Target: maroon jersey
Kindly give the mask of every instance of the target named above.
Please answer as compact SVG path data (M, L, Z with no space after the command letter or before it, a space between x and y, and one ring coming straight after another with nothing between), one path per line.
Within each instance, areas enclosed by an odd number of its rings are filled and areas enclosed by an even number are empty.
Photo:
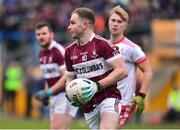
M81 46L76 42L67 47L65 53L65 60L67 69L66 71L66 75L71 76L75 76L78 78L86 78L90 79L95 82L100 80L104 78L110 73L111 73L112 69L108 64L108 62L110 62L120 57L122 57L121 56L119 52L110 42L103 38L99 36L95 35L93 35L91 39L88 43L83 46ZM85 112L89 112L93 109L94 105L97 105L101 103L104 99L113 97L115 98L119 98L120 100L120 93L118 89L117 88L117 83L113 85L108 87L96 93L94 97L84 106L84 110Z
M65 67L64 62L64 55L65 51L64 47L57 43L58 42L53 41L49 47L48 50L41 50L39 54L40 64L40 68L42 69L43 73L43 75L48 85L48 87L51 87L53 85L61 78L62 74L60 71L61 66L62 67Z

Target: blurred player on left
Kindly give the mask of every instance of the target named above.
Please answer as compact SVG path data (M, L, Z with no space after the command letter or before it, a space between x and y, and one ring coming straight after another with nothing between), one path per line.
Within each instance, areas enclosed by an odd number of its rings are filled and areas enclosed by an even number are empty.
M64 47L57 43L54 39L54 34L51 27L48 22L42 21L35 26L35 30L36 38L38 41L41 48L39 55L40 65L41 70L42 68L44 79L45 77L46 82L46 86L44 90L42 90L35 94L35 98L43 104L48 106L48 99L51 95L50 102L50 115L51 123L50 128L53 129L69 129L72 118L76 115L77 111L78 108L72 106L65 96L65 88L64 90L65 84L65 77L64 73L65 69L64 60L64 51L65 53Z

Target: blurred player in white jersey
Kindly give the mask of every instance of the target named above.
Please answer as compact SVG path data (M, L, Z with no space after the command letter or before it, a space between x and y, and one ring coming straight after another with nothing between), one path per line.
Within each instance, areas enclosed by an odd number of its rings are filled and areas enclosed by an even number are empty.
M84 99L88 101L85 105L83 105L84 114L86 121L91 129L114 129L118 127L120 107L119 99L121 98L119 91L117 88L117 81L121 80L127 75L127 71L125 67L124 62L121 55L117 49L107 40L99 36L95 35L93 30L94 28L95 18L94 13L91 9L87 8L77 8L72 12L68 29L71 35L76 41L66 48L65 55L65 59L67 70L66 74L67 76L67 86L70 81L76 78L86 78L90 79L95 82L96 82L96 86L85 86L81 89L82 94ZM71 103L77 106L80 106L79 102L73 102ZM93 93L94 87L98 89L97 93Z
M124 36L124 30L126 30L127 29L129 17L127 12L121 7L119 6L115 6L110 12L108 24L110 32L110 40L113 44L119 48L119 50L123 56L128 72L128 76L122 80L118 82L118 87L121 93L121 102L122 106L120 115L120 119L119 123L120 127L124 126L125 124L131 116L134 110L135 109L138 114L141 114L144 109L144 100L150 83L152 78L152 72L151 67L145 54L138 45L137 45ZM141 70L143 74L143 78L141 87L137 96L135 96L136 84L136 71L137 67Z
M45 77L46 83L46 87L45 89L38 92L35 96L36 99L41 102L45 105L48 105L48 100L50 96L50 113L51 123L50 128L53 129L69 129L72 118L76 115L77 109L77 108L71 105L65 96L65 78L64 71L65 73L64 56L65 50L63 46L57 43L54 39L54 34L51 27L48 22L42 21L38 23L37 24L35 28L36 39L37 39L41 48L39 55L40 65L41 70L42 68L44 79Z

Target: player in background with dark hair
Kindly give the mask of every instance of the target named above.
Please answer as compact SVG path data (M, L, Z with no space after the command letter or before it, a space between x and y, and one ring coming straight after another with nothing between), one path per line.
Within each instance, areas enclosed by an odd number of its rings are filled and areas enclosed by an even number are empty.
M97 83L96 87L98 91L94 96L93 90L93 86L85 86L81 89L82 95L84 95L83 99L86 99L88 102L83 106L84 114L86 121L91 129L116 129L118 125L120 108L119 103L121 96L119 91L117 88L117 81L121 80L127 75L127 71L125 67L124 62L120 53L116 49L109 41L105 39L100 36L94 34L94 28L95 18L94 11L88 8L77 8L72 12L68 29L71 35L76 41L66 48L65 55L65 60L67 69L66 73L67 79L67 86L70 81L76 78L86 78L91 80ZM73 102L72 104L77 105L75 106L82 105L78 102Z
M53 129L69 129L72 118L73 117L75 116L78 108L75 107L71 105L65 96L65 77L64 73L65 71L64 58L64 54L65 50L63 46L57 43L54 39L54 34L52 28L49 23L45 22L46 21L42 21L38 23L37 24L35 28L36 39L37 39L41 48L39 55L40 67L42 69L44 78L45 78L46 84L46 89L39 91L35 96L36 99L41 102L45 105L48 105L48 99L50 96L50 113L51 123L50 128Z
M120 127L124 126L125 124L131 116L134 110L134 106L135 107L137 108L135 109L138 114L141 114L144 109L144 103L145 97L149 87L152 77L152 72L151 67L147 58L145 54L138 45L137 45L124 36L124 31L127 29L129 17L127 12L121 7L120 6L116 6L110 11L109 20L109 24L108 22L110 33L110 40L113 44L119 48L119 50L123 56L127 70L128 70L128 76L124 79L118 82L118 87L121 93L121 101L122 107L121 105L120 121L119 123ZM136 86L136 71L137 67L140 69L143 74L143 78L139 92L137 96L135 96Z

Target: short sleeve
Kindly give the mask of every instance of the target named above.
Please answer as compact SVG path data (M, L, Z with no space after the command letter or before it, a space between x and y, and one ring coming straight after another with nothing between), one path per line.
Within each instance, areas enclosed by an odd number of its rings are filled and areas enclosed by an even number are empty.
M64 58L63 54L59 51L56 51L54 58L55 57L56 57L56 61L60 67L61 66L64 65Z
M119 51L117 47L113 45L110 41L103 41L100 48L101 48L101 51L103 56L107 62L110 62L122 56Z
M70 62L72 62L70 58L70 51L71 50L67 49L65 51L65 62L66 68L66 72L65 72L67 76L74 76L75 74L75 72L72 66L72 63Z
M139 46L136 46L136 47L132 49L131 54L132 52L131 59L131 60L137 64L139 64L146 60L147 58L145 54Z

